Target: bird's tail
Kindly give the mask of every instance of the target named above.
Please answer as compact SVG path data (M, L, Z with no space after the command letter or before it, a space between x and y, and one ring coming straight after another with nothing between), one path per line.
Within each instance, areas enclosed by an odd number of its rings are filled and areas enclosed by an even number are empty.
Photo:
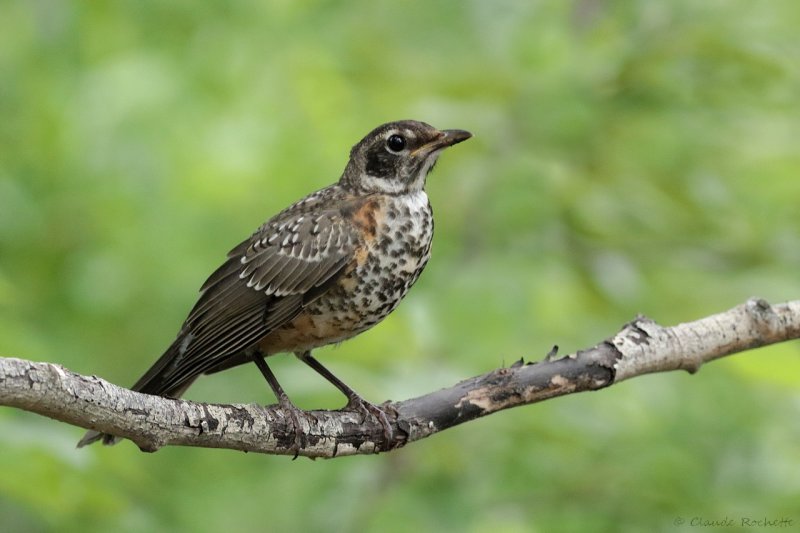
M173 371L175 362L180 356L185 345L184 336L180 335L149 370L132 386L131 390L146 394L176 398L180 397L192 383L197 376L192 376L177 382L168 379ZM78 448L88 445L101 440L104 445L114 445L123 438L93 430L89 430L77 444Z

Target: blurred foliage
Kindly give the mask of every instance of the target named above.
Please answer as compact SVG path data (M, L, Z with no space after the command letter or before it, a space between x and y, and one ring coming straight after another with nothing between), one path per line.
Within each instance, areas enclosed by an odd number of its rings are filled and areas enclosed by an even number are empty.
M351 145L378 123L407 117L474 132L476 138L446 154L428 184L438 223L433 261L405 303L379 327L341 346L318 352L335 372L373 401L411 397L520 358L538 359L557 343L563 353L596 343L640 311L667 325L721 311L755 294L776 302L798 298L800 260L800 62L800 3L793 1L468 1L68 2L38 0L0 2L0 354L51 361L122 384L131 384L171 341L203 281L233 245L287 203L338 178ZM676 373L644 377L592 395L579 395L511 411L459 427L389 455L314 462L210 450L168 448L148 456L131 445L74 450L80 430L11 409L0 410L0 521L3 531L624 531L675 530L675 518L789 517L800 524L800 423L798 343L787 343L713 363L694 376ZM244 367L197 382L188 398L232 402L273 402L256 370ZM344 402L333 389L289 357L277 356L276 372L299 405L336 408Z

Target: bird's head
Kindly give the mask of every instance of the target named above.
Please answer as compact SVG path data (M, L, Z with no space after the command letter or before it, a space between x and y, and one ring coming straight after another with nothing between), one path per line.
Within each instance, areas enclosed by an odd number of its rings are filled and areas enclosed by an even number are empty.
M352 148L349 161L340 183L344 186L361 192L391 194L405 194L423 190L427 176L443 149L468 139L473 135L465 130L439 130L425 123L411 120L405 120L384 124L374 129Z

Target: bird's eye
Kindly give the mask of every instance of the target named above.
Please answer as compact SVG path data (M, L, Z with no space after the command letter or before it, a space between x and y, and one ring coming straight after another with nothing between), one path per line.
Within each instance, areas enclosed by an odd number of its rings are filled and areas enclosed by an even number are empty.
M404 137L400 135L394 134L389 137L386 142L387 146L391 151L395 152L399 152L403 150L406 146L406 141Z

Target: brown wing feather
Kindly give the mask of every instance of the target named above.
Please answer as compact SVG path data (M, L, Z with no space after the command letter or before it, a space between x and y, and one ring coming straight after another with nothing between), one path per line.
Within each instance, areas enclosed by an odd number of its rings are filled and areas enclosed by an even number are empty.
M231 250L227 261L216 270L203 285L201 296L187 318L177 339L149 371L134 385L134 390L155 394L169 394L173 391L181 391L199 375L213 369L227 368L240 359L235 357L272 331L296 317L304 305L324 292L349 264L359 243L357 231L335 209L318 214L294 214L286 211L265 224L249 239Z

